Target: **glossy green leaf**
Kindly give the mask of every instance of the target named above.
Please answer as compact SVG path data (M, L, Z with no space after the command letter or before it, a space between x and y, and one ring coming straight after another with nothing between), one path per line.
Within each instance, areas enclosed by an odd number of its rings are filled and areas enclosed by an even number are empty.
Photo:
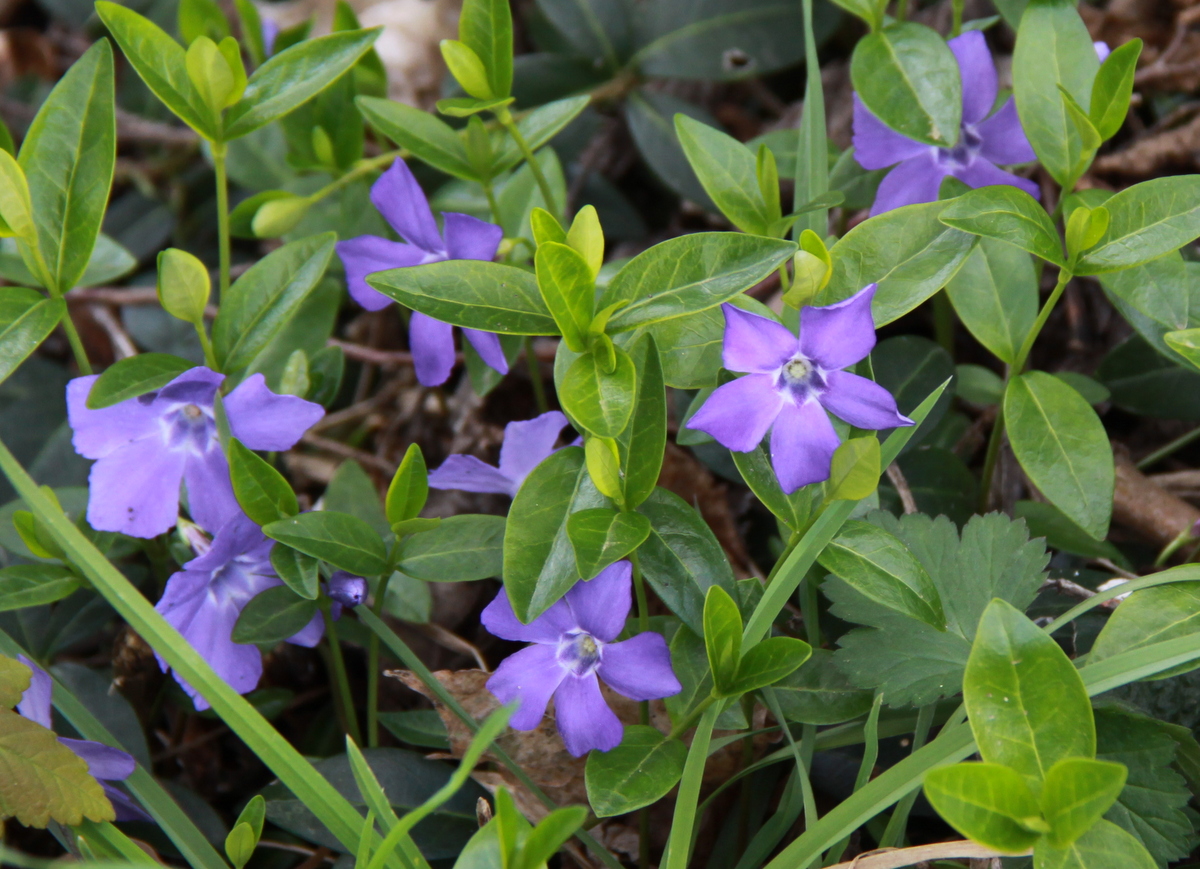
M305 628L318 611L317 602L299 596L284 584L264 590L245 604L233 628L232 636L233 642L244 643L273 644L287 639Z
M826 484L826 499L830 501L837 500L860 500L869 496L876 490L882 470L880 466L880 447L878 439L873 435L851 438L839 445L832 458L830 476Z
M770 213L759 186L754 155L745 145L719 130L681 113L674 118L676 132L687 159L701 184L721 211L733 224L744 232L757 235L768 235L773 221L778 218L778 207L775 214Z
M1191 281L1185 261L1179 252L1174 252L1145 263L1118 271L1104 274L1099 278L1106 292L1167 331L1185 329L1189 324L1190 293Z
M407 450L388 487L385 502L387 522L393 524L417 517L423 508L428 498L428 473L424 457L419 445L413 443Z
M1124 563L1125 559L1118 548L1107 541L1097 540L1082 529L1053 505L1048 503L1024 500L1016 502L1013 508L1013 517L1025 520L1034 537L1044 537L1048 547L1090 558L1107 558L1118 564Z
M1021 18L1013 60L1013 88L1017 111L1028 139L1040 161L1054 179L1063 185L1072 182L1080 160L1082 141L1059 91L1061 85L1080 106L1089 106L1093 81L1099 68L1099 62L1088 31L1071 0L1031 0Z
M414 535L403 543L397 569L409 576L426 581L445 582L475 580L501 576L503 568L503 544L506 523L504 517L475 514L463 514L442 519L436 528Z
M605 361L596 349L581 355L572 362L558 384L558 397L564 411L588 432L598 437L614 438L620 435L631 418L637 385L636 367L628 353L620 347L614 347L616 366L611 372L605 370Z
M1112 51L1101 65L1093 84L1088 114L1102 140L1108 140L1120 130L1128 114L1137 63L1142 47L1142 39L1134 38Z
M568 245L555 242L547 242L538 245L535 257L536 274L539 290L547 308L554 318L564 341L573 352L582 353L587 349L587 337L593 314L593 303L595 292L593 276L588 264L580 254Z
M952 146L958 141L962 106L962 89L958 65L953 54L939 34L927 26L913 22L899 22L861 38L856 46L851 61L851 77L855 91L866 107L889 127L909 138L944 147Z
M716 385L716 373L722 368L721 358L725 320L722 310L719 306L698 313L653 324L644 331L654 336L659 349L664 382L669 386L682 389L696 389ZM726 303L768 317L774 316L770 309L745 293L734 296Z
M465 146L454 129L431 113L393 100L359 95L354 101L370 125L397 145L409 151L413 156L432 167L464 180L478 180L470 164Z
M1071 845L1062 849L1053 848L1047 837L1036 845L1034 855L1034 869L1123 869L1152 869L1158 865L1139 841L1130 834L1109 821L1102 819Z
M41 344L57 326L64 316L68 316L66 303L60 299L46 299L40 293L22 288L0 288L0 382L8 378Z
M515 865L513 869L538 869L546 864L587 820L589 815L587 806L577 805L556 809L540 821L527 838L520 851L520 862Z
M830 250L833 263L833 273L829 282L811 304L828 305L849 297L871 282L879 284L871 306L876 326L880 327L915 308L951 280L977 242L977 236L944 225L937 217L948 206L945 201L901 207L864 221L841 238Z
M769 448L766 444L761 444L753 450L746 452L729 452L734 463L746 484L759 499L778 519L791 528L795 529L800 527L807 515L807 510L796 511L798 496L802 496L802 490L790 496L783 492L770 461Z
M92 409L104 408L161 388L183 373L195 367L193 362L169 354L157 353L143 353L117 361L97 378L88 394L87 406Z
M720 586L714 585L709 588L705 597L703 616L703 635L708 659L714 682L714 692L721 697L733 696L739 692L739 666L741 661L742 621L738 607L731 596Z
M931 770L925 776L924 793L938 813L961 834L970 839L1002 853L1016 854L1025 852L1032 847L1046 827L1046 822L1041 818L1038 803L1025 779L1016 770L994 763L961 763Z
M448 323L503 334L558 335L558 327L540 294L534 275L526 270L502 264L471 260L457 260L381 272L369 276L368 284L406 306Z
M981 344L1006 363L1012 363L1036 318L1038 307L1038 283L1032 260L1026 252L1015 246L992 238L982 238L946 287L946 291L962 323Z
M83 585L83 581L69 569L60 565L38 564L22 564L0 569L0 612L49 604L67 597Z
M356 575L368 577L382 573L386 566L386 549L379 535L363 520L348 514L328 511L316 511L273 522L263 527L263 533L269 537Z
M629 509L635 509L651 495L657 482L662 465L667 433L667 410L661 358L656 340L650 335L639 345L635 344L632 352L637 366L637 394L630 422L616 439L624 475L625 506Z
M392 527L380 502L378 489L374 480L357 461L349 460L340 464L328 484L323 497L323 505L326 510L349 514L363 520L379 535L386 538Z
M512 14L507 0L464 0L459 21L459 37L478 57L484 66L493 95L507 97L511 92L513 73L513 35Z
M1126 782L1126 768L1121 764L1087 758L1064 758L1051 767L1044 782L1040 799L1043 815L1051 827L1046 839L1052 847L1061 849L1070 846L1100 820L1117 799Z
M997 185L972 190L952 200L939 216L942 222L957 229L1006 242L1056 265L1063 266L1065 262L1057 232L1047 213L1028 193L1013 186Z
M1098 243L1082 257L1076 270L1078 274L1100 274L1126 268L1150 261L1183 247L1200 235L1200 175L1185 175L1152 179L1129 187L1112 196L1104 204L1110 215L1108 229Z
M44 101L22 144L19 161L28 181L39 249L53 283L52 290L60 295L75 286L87 267L106 211L116 158L116 133L112 52L108 41L100 40L75 62Z
M604 508L594 508L573 513L568 517L567 532L575 554L577 569L580 577L589 579L596 576L602 569L632 553L649 536L651 529L649 520L641 514L632 512L619 512Z
M585 779L589 803L598 817L610 817L628 813L656 802L673 788L681 776L687 753L685 745L677 739L669 740L655 728L644 725L626 725L621 745L607 752L594 751L589 754L585 769Z
M299 512L299 505L290 485L278 470L245 446L236 438L230 438L228 448L230 475L234 493L241 508L250 519L260 526L292 517Z
M202 324L205 310L211 291L211 280L207 267L193 254L174 248L169 248L159 253L157 291L160 303L166 311L177 318L193 324Z
M963 680L964 701L980 754L986 762L1002 764L1015 770L1038 789L1051 768L1065 757L1095 757L1095 729L1088 695L1080 675L1058 644L1013 605L997 599L989 605L980 622Z
M1166 640L1191 635L1200 629L1200 583L1175 583L1136 592L1121 604L1108 619L1096 640L1088 659L1089 663L1097 662L1118 654ZM1200 667L1200 660L1157 674L1154 678L1164 678Z
M222 302L212 328L212 342L217 361L224 372L237 372L248 366L290 320L323 276L333 253L336 238L332 232L288 243L257 262L234 282Z
M273 568L287 587L305 599L316 600L319 593L319 560L282 543L271 547L270 560Z
M767 638L746 651L739 664L734 686L734 693L743 693L758 690L772 685L794 672L807 661L812 651L811 646L802 640L781 636Z
M833 661L833 652L823 649L813 649L809 658L800 668L773 685L772 692L786 717L791 721L820 725L839 724L865 715L872 708L873 692L856 687Z
M633 258L622 268L603 291L597 305L598 311L618 302L628 302L609 319L608 332L614 333L700 312L715 307L746 290L763 279L794 253L796 247L792 242L737 233L694 233L660 243Z
M1012 449L1025 472L1046 498L1088 533L1100 540L1106 536L1111 515L1114 478L1112 451L1104 428L1094 410L1078 392L1057 378L1042 372L1028 372L1011 381L1005 395L1003 410Z
M940 596L927 571L900 540L885 530L866 522L854 520L844 525L840 534L827 546L818 559L821 565L873 601L930 625L940 631L945 630L946 620Z

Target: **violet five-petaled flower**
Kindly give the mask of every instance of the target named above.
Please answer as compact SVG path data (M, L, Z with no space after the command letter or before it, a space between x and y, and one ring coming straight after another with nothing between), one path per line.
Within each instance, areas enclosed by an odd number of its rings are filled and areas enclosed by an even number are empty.
M95 741L58 737L58 741L87 763L89 772L97 781L112 804L118 821L153 820L130 797L107 782L127 779L136 770L136 762L128 752ZM16 707L16 711L23 717L52 730L51 708L53 684L51 677L35 663L24 655L18 655L18 660L31 669L31 681Z
M952 147L934 146L908 138L885 125L854 94L853 139L855 159L868 171L896 165L881 181L870 214L874 216L905 205L936 201L943 178L952 176L973 188L995 185L1015 185L1037 199L1041 193L1035 183L999 168L997 164L1007 165L1030 162L1036 158L1023 130L1012 98L1008 99L998 111L991 113L998 91L997 73L983 34L973 30L947 42L958 63L962 85L962 119L958 142Z
M514 497L528 474L553 452L561 431L568 423L566 416L559 411L551 411L529 420L512 422L506 426L498 467L490 465L473 456L458 454L450 455L441 466L429 474L428 482L431 487L439 489L457 489L470 492L503 494Z
M658 632L644 632L621 642L613 642L623 629L631 606L631 564L622 560L604 569L593 579L576 583L560 600L526 626L517 619L504 589L482 612L481 622L492 634L508 640L534 643L504 660L486 686L502 703L521 701L509 724L517 730L530 730L538 727L553 695L558 729L568 751L578 758L594 748L605 752L619 745L623 736L623 724L608 706L600 690L600 679L621 695L640 702L676 695L682 688L673 671L666 642Z
M371 200L379 212L405 242L397 242L371 235L363 235L338 243L336 248L345 268L348 289L352 297L367 310L381 310L393 301L367 284L366 276L379 271L456 259L493 260L504 231L498 226L464 214L448 212L443 214L443 231L439 230L426 196L404 161L398 158L371 188ZM413 310L409 323L409 340L417 380L425 387L439 386L446 381L454 367L455 355L452 326ZM508 365L497 334L464 328L462 332L485 363L502 374L508 373Z
M90 472L87 520L94 528L148 539L176 525L181 481L186 481L190 514L204 528L213 532L240 511L233 493L227 461L219 443L213 402L224 375L198 366L185 372L160 389L101 409L89 409L85 403L97 376L76 377L67 385L67 404L75 451L96 461ZM288 450L324 413L322 406L294 396L274 394L266 385L262 374L253 374L222 399L231 432L249 448L261 450Z
M726 322L723 349L724 368L748 374L718 387L687 423L687 427L705 432L732 451L746 452L755 449L770 429L771 433L771 461L784 492L791 493L805 485L829 479L833 454L841 442L826 411L859 428L876 430L910 425L914 422L900 413L889 391L869 379L841 370L867 357L877 340L870 306L877 286L873 283L846 300L824 307L805 306L801 309L799 338L775 320L726 304L722 306Z
M169 578L156 610L175 627L221 678L242 695L256 688L262 673L262 657L256 645L233 642L232 635L234 626L247 603L263 591L282 584L270 562L270 554L274 541L265 537L258 526L238 510L217 532L209 545L194 541L197 555ZM288 642L309 647L315 646L324 634L324 621L319 613ZM210 706L203 696L176 672L175 679L193 699L198 711ZM160 654L157 661L164 672L170 667Z

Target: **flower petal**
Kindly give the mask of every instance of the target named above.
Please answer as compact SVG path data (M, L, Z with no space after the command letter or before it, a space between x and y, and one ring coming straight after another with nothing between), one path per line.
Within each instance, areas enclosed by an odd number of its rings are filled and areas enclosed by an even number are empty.
M59 737L59 741L87 763L89 774L98 779L109 780L124 780L136 770L136 762L130 754L122 750L94 741Z
M858 362L870 353L876 342L875 328L871 307L877 285L872 283L845 300L826 306L804 306L800 312L800 348L802 353L826 370L841 369Z
M219 446L213 444L203 456L188 454L183 471L188 495L188 507L192 518L201 527L213 534L232 518L242 512L232 489L227 461Z
M900 163L885 176L878 187L875 200L870 211L870 216L875 216L906 205L936 201L941 183L947 173L936 161L931 150Z
M448 212L443 214L443 230L446 252L449 259L461 259L490 261L494 258L503 235L503 230L500 226L486 222L465 214Z
M449 378L456 360L452 326L414 310L410 316L409 333L409 342L414 362L415 373L420 384L426 387L440 386Z
M197 366L184 372L152 395L159 399L170 402L188 402L211 408L218 387L223 383L225 376L204 366Z
M608 643L615 639L623 629L632 604L632 564L623 559L610 565L593 578L578 582L566 593L565 598L579 627L602 642Z
M730 450L745 452L752 450L760 443L786 401L775 387L775 378L768 374L750 374L718 387L687 423L688 428L706 432Z
M498 469L473 456L467 455L455 454L448 457L442 465L429 474L428 481L430 487L438 489L456 489L469 492L503 494L511 497L515 496L519 483L511 479Z
M533 645L521 650L505 659L486 683L488 690L504 704L519 700L519 708L510 721L510 726L518 730L532 730L541 723L550 698L563 680L567 672L558 664L555 646Z
M178 517L179 491L184 469L186 452L169 450L160 437L148 437L128 444L100 459L92 466L89 476L88 522L95 530L120 532L134 537L151 538L170 529Z
M231 432L249 449L280 451L290 449L310 427L324 416L324 408L320 405L292 395L278 395L268 388L262 373L256 373L244 381L224 399Z
M490 633L503 639L521 642L531 642L556 646L563 634L578 628L573 615L565 600L559 600L546 611L527 625L520 622L513 611L506 590L502 589L495 599L484 609L480 617L483 625Z
M683 689L672 669L669 650L665 639L658 633L648 631L622 642L604 646L601 663L597 671L600 678L614 690L626 697L638 701L664 698L678 693Z
M751 373L766 373L775 372L796 353L798 345L796 336L784 326L771 318L749 312L730 304L723 304L722 309L725 320L722 357L724 367L731 371Z
M446 250L425 194L410 170L402 159L397 158L391 167L381 175L372 187L370 196L371 201L396 232L405 240L429 253L440 253Z
M153 822L153 818L131 799L132 798L117 788L105 782L100 782L102 788L113 806L116 816L115 820L119 822L134 821Z
M855 159L865 169L872 170L884 168L928 152L931 147L911 139L893 130L876 117L855 93L853 99L853 142Z
M962 122L972 125L984 118L992 108L996 100L998 87L996 69L983 33L979 31L969 31L948 41L948 46L954 54L959 67L962 84Z
M494 370L501 374L508 374L509 365L499 338L497 334L463 327L462 333L485 363Z
M415 245L394 241L371 235L364 235L336 243L336 250L344 266L348 291L357 303L367 310L374 311L383 309L395 301L371 287L366 281L367 275L395 268L408 267L421 264L427 261L429 254Z
M563 679L554 694L557 726L567 751L576 757L583 756L593 749L608 751L620 744L623 737L623 725L604 700L596 675L592 674L582 678L570 675Z
M1011 185L1023 190L1036 199L1040 199L1040 187L1034 182L998 168L986 159L976 158L969 166L953 171L954 175L969 186L976 188L1003 185Z
M841 443L823 407L817 401L809 401L800 406L788 403L779 415L772 430L771 445L772 464L783 490L790 494L805 485L829 479L832 455Z
M1031 146L1024 131L1017 112L1014 99L1009 98L1003 106L987 119L976 125L975 129L981 140L979 156L996 164L1007 165L1030 162L1036 159L1036 155Z
M819 397L820 403L828 410L846 422L858 428L876 430L912 425L914 421L899 413L894 397L883 387L873 381L849 372L840 371L830 373L827 378L828 390Z
M19 654L16 658L31 670L31 679L29 687L24 691L15 710L23 717L49 729L52 728L51 710L53 682L49 674L25 655Z
M558 411L549 411L530 420L511 422L505 428L504 440L500 452L499 467L508 478L514 481L514 490L531 471L554 451L554 447L563 429L569 423L565 415Z
M318 611L313 616L309 623L297 633L288 638L287 642L307 648L315 648L325 634L325 622L322 614Z
M92 375L73 379L67 384L66 395L69 422L73 432L72 443L77 453L89 459L98 459L131 442L158 433L159 410L150 402L141 402L136 397L102 409L88 409L86 399L98 376Z

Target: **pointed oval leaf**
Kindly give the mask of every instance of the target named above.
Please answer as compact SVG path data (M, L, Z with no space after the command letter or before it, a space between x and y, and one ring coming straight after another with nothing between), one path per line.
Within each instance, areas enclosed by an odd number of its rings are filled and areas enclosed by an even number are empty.
M972 840L1002 853L1015 854L1026 852L1042 835L1022 822L1028 819L1041 820L1038 803L1028 785L1019 773L1005 766L991 763L960 763L931 770L925 776L924 793L939 814L961 834Z
M387 553L382 539L365 521L349 514L326 511L315 511L272 522L262 528L264 535L356 575L367 577L381 574L387 566Z
M370 125L400 147L405 149L422 162L453 176L467 181L478 180L468 159L466 148L455 130L432 114L393 100L367 96L357 96L356 104Z
M1127 771L1123 764L1087 758L1066 758L1057 762L1047 774L1040 799L1043 814L1050 827L1046 840L1055 848L1065 848L1071 845L1092 827L1116 801L1126 783Z
M770 213L758 182L755 156L745 145L723 132L683 114L675 114L675 127L680 143L694 172L706 191L724 215L737 227L747 233L768 236L772 222L780 215Z
M598 817L610 817L634 811L656 802L670 791L681 777L687 754L687 747L678 740L669 740L655 728L644 725L626 726L621 744L608 752L593 751L589 755L584 771L589 803Z
M1083 256L1077 268L1078 274L1099 274L1123 269L1153 260L1180 248L1200 236L1200 175L1184 175L1153 179L1129 187L1106 200L1104 206L1109 212L1110 218L1107 230L1096 246Z
M605 370L603 358L594 350L581 355L570 364L558 385L558 396L564 411L588 432L598 437L615 438L624 430L631 417L636 396L637 379L635 365L627 352L619 347L614 347L616 366L611 372Z
M767 687L790 675L807 661L812 652L812 646L800 639L780 636L767 638L751 648L742 656L737 672L734 689L734 693L746 693Z
M738 693L739 666L741 659L742 621L739 609L731 596L722 587L714 585L709 588L705 598L703 617L705 647L714 682L714 691L718 696L729 697Z
M0 570L0 612L53 603L70 595L85 583L69 569L58 565L40 564L27 564L8 567Z
M412 536L404 542L396 569L411 577L431 582L453 582L483 579L500 576L503 571L503 546L506 524L504 517L485 515L465 514L442 519L436 528Z
M318 604L314 601L300 596L285 584L264 590L245 604L233 628L232 639L237 643L273 644L284 641L304 629L318 612Z
M604 568L632 553L649 536L651 529L649 520L641 514L628 512L618 512L604 508L594 508L573 513L568 517L567 532L574 551L578 572L581 577L594 577Z
M946 286L946 291L962 323L980 343L1004 362L1012 364L1036 319L1038 308L1038 282L1031 258L1025 251L1011 244L991 238L982 238Z
M1152 644L1193 634L1200 630L1200 583L1185 582L1144 589L1133 594L1112 613L1094 643L1088 658L1089 664ZM1200 667L1200 659L1156 674L1151 678L1160 679L1179 674Z
M279 471L235 438L230 438L228 448L230 475L234 493L241 508L252 521L261 526L296 515L300 511L297 499L290 485Z
M940 215L940 220L947 225L976 235L990 237L1013 245L1059 266L1065 265L1061 244L1054 226L1046 212L1028 193L1013 186L1000 185L985 187L970 191L952 200Z
M41 345L67 313L66 303L61 299L45 299L36 294L41 299L29 307L22 313L3 325L3 329L0 333L0 382L5 379ZM14 290L5 290L0 292L9 296Z
M87 408L98 409L111 406L128 399L137 397L160 388L183 373L195 367L195 363L170 354L156 353L142 353L116 362L99 376L88 393Z

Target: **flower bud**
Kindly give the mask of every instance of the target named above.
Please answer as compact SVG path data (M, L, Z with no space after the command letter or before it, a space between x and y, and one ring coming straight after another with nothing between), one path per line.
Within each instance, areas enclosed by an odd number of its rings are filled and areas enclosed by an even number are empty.
M294 228L305 216L311 203L307 197L289 196L283 198L273 199L264 202L251 221L251 227L256 237L263 238L279 237Z
M363 603L366 599L368 588L367 580L362 577L351 574L345 571L340 570L333 573L328 582L328 594L331 599L346 607L353 607Z

